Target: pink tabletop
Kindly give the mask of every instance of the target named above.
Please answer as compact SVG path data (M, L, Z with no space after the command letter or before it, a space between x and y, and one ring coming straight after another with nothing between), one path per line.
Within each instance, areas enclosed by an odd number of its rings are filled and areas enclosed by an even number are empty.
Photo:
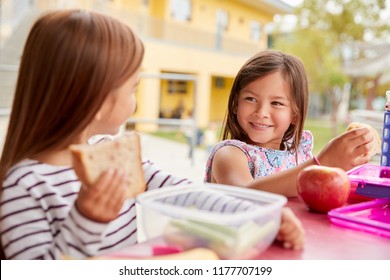
M297 198L289 199L288 205L300 219L306 231L306 241L304 250L295 251L283 249L280 245L276 243L272 245L257 258L260 259L326 259L330 260L341 259L383 259L390 260L390 238L383 237L375 234L349 229L335 225L331 222L326 214L315 213L310 211Z
M306 240L304 250L293 250L285 249L278 243L272 244L267 250L257 257L257 259L280 260L338 260L347 259L351 260L364 259L381 259L390 260L390 238L383 237L378 235L361 231L346 228L335 225L331 222L326 214L321 214L309 211L304 204L300 202L296 197L288 201L287 206L291 208L300 219L306 231ZM156 238L124 249L115 253L106 255L108 257L132 258L133 257L145 257L153 255L153 246L164 246L165 242L160 238Z

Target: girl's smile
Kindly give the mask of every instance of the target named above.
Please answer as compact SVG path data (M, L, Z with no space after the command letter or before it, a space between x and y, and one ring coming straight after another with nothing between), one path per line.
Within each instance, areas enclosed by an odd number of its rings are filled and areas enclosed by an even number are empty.
M273 127L271 125L261 124L256 123L252 122L250 122L250 124L254 129L263 130Z

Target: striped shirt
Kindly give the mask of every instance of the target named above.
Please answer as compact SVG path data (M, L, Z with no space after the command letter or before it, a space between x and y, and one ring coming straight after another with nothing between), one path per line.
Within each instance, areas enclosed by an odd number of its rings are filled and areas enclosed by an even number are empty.
M75 201L82 186L72 167L56 166L50 165L34 160L27 159L13 166L8 172L3 183L3 189L1 194L0 213L0 235L3 249L8 259L58 259L65 255L77 258L82 258L109 253L133 244L137 243L137 227L135 199L126 200L117 218L109 223L100 223L89 220L80 214L75 206ZM149 161L144 161L143 166L144 174L148 190L159 188L169 185L189 184L189 180L172 176L162 171Z

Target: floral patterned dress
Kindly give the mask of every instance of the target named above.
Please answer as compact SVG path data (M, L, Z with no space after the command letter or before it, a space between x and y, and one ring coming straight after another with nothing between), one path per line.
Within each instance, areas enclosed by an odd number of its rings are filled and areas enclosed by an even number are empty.
M225 146L233 146L238 148L246 155L248 162L248 167L254 179L262 177L286 170L291 168L297 166L296 157L295 153L285 150L276 150L267 148L263 148L255 145L251 145L238 140L224 140L216 145L211 152L211 153L206 164L206 172L204 180L206 182L211 182L212 164L215 153L221 148ZM313 143L313 136L310 131L303 131L302 137L298 149L298 165L305 162L313 157L312 153Z

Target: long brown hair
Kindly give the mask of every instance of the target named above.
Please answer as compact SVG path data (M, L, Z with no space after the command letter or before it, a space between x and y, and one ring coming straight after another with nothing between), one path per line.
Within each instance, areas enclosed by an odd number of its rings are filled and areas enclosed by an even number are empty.
M308 95L308 85L306 72L303 64L300 59L294 56L274 50L267 50L258 53L248 60L241 68L235 78L229 97L227 113L224 121L222 139L236 139L248 143L252 142L239 124L236 115L239 94L242 89L250 83L258 79L275 72L280 71L289 87L291 95L291 101L293 113L296 118L296 124L290 126L284 135L282 145L288 149L296 152L301 138L307 111ZM287 144L290 139L292 139L291 143Z
M8 129L0 162L0 182L2 183L9 167L24 159L35 156L43 152L67 147L72 139L86 128L98 111L107 96L111 90L122 85L140 66L143 59L144 49L143 43L133 32L130 27L111 17L93 12L78 10L64 10L50 12L40 17L33 26L29 34L23 51Z

